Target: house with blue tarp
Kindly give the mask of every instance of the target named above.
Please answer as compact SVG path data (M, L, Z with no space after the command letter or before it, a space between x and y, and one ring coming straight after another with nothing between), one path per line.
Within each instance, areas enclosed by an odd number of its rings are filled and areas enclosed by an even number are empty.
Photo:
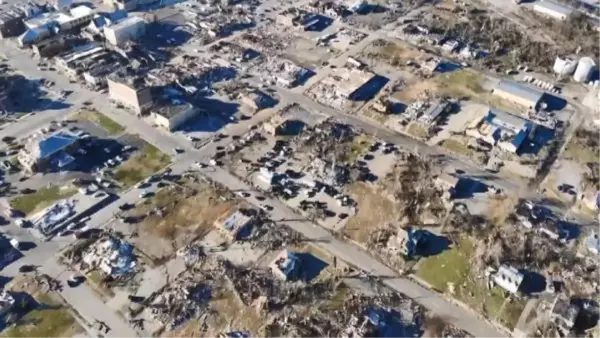
M283 280L293 280L299 278L301 271L301 261L299 257L295 253L285 249L279 253L269 266L272 272L279 278Z
M75 159L72 155L79 145L79 138L72 133L66 130L60 130L50 135L44 134L40 134L33 137L26 142L25 147L18 153L18 161L26 171L34 173L44 171L50 168L61 170L67 169L73 163Z

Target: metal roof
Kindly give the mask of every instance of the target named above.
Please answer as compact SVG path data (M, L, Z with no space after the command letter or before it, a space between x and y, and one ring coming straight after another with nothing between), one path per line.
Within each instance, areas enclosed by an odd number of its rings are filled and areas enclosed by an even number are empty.
M565 5L553 1L547 0L543 0L545 1L539 1L535 3L534 8L534 9L538 10L540 9L553 12L558 14L561 15L569 16L573 11L573 9Z
M524 85L514 81L502 80L495 89L498 91L503 91L530 101L532 102L532 106L536 105L540 101L544 94L544 93L537 90L528 86Z

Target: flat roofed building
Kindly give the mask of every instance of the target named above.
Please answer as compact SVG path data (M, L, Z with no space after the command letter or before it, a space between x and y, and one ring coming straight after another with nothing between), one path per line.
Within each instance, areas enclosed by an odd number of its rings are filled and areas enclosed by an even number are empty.
M552 0L542 0L540 1L536 1L533 7L534 11L553 18L560 20L565 20L573 13L574 9L570 7Z
M151 114L155 124L166 129L166 130L173 131L177 129L183 124L197 116L199 110L191 104L181 102L183 103L174 103L172 104L168 103L159 107L153 108Z
M139 114L149 109L153 103L151 88L148 87L144 78L135 76L129 76L122 71L120 72L115 72L114 76L109 76L107 80L109 95L110 99L114 100L119 103L133 110Z
M235 240L240 232L242 230L251 223L252 217L248 216L244 214L239 210L230 214L228 213L216 220L214 224L216 228L230 240Z
M502 80L493 91L494 94L509 101L519 104L528 108L529 109L537 109L539 104L542 100L544 93L526 85L518 83L514 81Z
M77 136L66 130L61 130L49 135L37 135L28 140L24 148L18 154L17 159L27 172L39 172L44 170L53 165L60 169L64 168L74 161L73 157L68 153L78 146L79 140Z
M337 68L332 70L329 76L322 80L322 84L333 87L338 95L346 99L351 99L354 93L355 93L372 79L376 75L373 73L365 70L354 68Z
M146 24L145 20L139 17L134 16L125 19L115 24L105 27L103 31L105 37L107 41L116 46L121 46L127 42L131 40L137 39L145 34Z

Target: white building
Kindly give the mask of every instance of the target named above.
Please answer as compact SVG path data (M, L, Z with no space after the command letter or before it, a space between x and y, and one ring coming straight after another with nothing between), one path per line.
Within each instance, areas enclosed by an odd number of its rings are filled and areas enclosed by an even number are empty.
M496 284L504 289L510 293L514 294L518 291L521 284L525 276L512 266L502 265L494 276L493 279Z
M104 28L104 35L107 41L116 46L121 46L125 43L130 40L134 40L144 35L146 27L146 23L143 19L139 17L133 16L134 17L129 17L113 25L108 26Z
M171 131L178 129L181 125L193 118L198 114L198 110L190 104L184 103L186 104L170 105L164 106L152 111L152 114L151 114L155 124L168 130Z
M572 14L573 10L572 8L554 1L550 0L543 0L541 1L537 1L534 5L533 9L537 12L555 19L561 20L565 20Z
M28 30L19 37L19 44L22 46L31 44L41 40L53 34L69 30L87 25L92 19L94 14L92 9L89 6L81 5L71 9L68 14L65 12L57 12L43 13L25 21L24 24L27 29Z

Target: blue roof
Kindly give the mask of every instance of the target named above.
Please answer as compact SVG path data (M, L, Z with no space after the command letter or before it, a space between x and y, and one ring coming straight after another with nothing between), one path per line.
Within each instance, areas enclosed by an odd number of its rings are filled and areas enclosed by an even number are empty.
M64 131L60 131L39 142L39 147L40 151L39 158L45 159L73 144L78 140L77 136L71 134Z
M517 150L527 138L529 131L527 130L520 130L515 136L511 143L514 145Z
M283 273L286 277L290 277L296 272L299 267L300 263L300 260L298 256L294 253L290 251L287 251L287 259L279 265L279 268Z
M53 161L57 166L59 168L63 168L75 161L75 158L68 154L68 153L60 151L58 154L54 159Z

